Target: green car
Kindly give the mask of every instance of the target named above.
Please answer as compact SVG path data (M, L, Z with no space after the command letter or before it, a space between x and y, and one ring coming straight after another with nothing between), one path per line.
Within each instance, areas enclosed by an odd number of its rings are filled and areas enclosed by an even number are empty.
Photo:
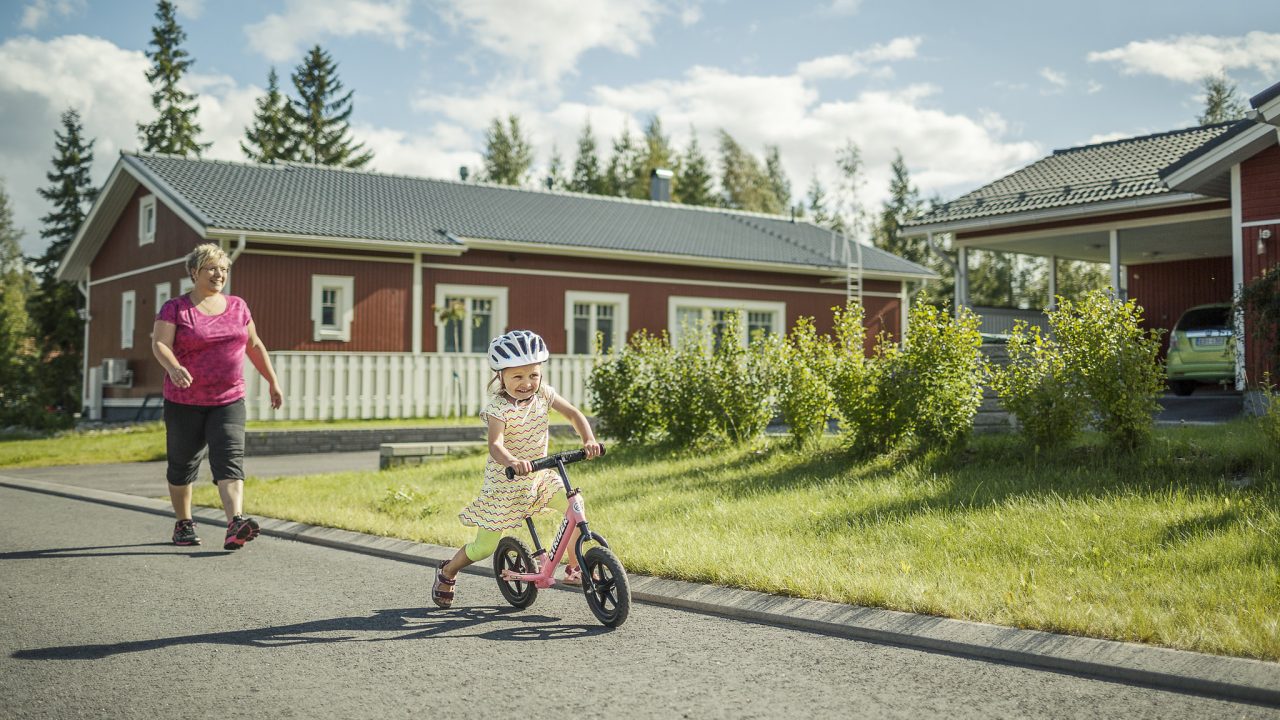
M1192 394L1198 382L1235 383L1235 342L1232 324L1232 304L1211 304L1190 308L1180 318L1172 331L1167 356L1167 376L1169 385L1176 395L1185 396Z

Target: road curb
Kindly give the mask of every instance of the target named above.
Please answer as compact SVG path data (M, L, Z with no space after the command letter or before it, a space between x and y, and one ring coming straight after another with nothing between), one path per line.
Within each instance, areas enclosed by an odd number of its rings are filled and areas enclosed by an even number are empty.
M859 640L903 646L1072 673L1235 700L1280 706L1280 664L1052 633L775 595L631 574L632 597L641 602L749 621L826 633ZM259 518L265 535L428 566L451 557L455 549L269 518ZM114 492L0 475L0 486L67 497L170 517L173 513L168 502ZM221 509L199 508L193 513L199 521L219 526L226 523ZM492 577L492 570L486 562L467 567L470 574Z

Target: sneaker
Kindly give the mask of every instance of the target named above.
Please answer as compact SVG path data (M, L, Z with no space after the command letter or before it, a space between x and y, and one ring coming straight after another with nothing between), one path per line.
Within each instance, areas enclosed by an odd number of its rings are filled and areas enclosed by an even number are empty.
M224 545L224 550L236 550L259 535L259 525L256 520L238 514L228 524Z
M195 522L191 519L185 519L179 520L175 523L172 539L174 545L181 546L201 545L201 539L196 535L195 528Z

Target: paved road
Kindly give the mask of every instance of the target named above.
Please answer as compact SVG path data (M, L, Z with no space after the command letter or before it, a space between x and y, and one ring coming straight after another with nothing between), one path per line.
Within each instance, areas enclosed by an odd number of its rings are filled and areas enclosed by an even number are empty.
M0 716L19 718L250 716L314 718L343 717L532 717L599 716L648 718L901 717L1115 717L1131 718L1280 717L1280 710L640 605L624 627L612 632L596 624L578 593L545 590L534 607L519 612L504 605L491 580L464 575L457 608L445 612L427 605L425 572L420 566L263 536L235 555L212 544L190 550L166 545L169 523L156 515L0 486L0 706Z
M1192 395L1180 397L1170 392L1159 397L1160 410L1156 416L1156 421L1161 424L1194 423L1223 423L1240 416L1243 411L1243 399L1241 393L1231 390L1226 390L1210 385L1200 385Z

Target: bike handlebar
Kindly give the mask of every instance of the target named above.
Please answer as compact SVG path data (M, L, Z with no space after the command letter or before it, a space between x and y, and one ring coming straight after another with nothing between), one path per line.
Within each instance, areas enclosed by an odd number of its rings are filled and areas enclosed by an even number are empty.
M531 472L557 467L557 461L569 464L581 461L587 458L586 450L582 448L551 455L532 461ZM509 466L505 468L505 473L509 480L515 478L515 470ZM600 445L600 457L605 455L605 447Z

